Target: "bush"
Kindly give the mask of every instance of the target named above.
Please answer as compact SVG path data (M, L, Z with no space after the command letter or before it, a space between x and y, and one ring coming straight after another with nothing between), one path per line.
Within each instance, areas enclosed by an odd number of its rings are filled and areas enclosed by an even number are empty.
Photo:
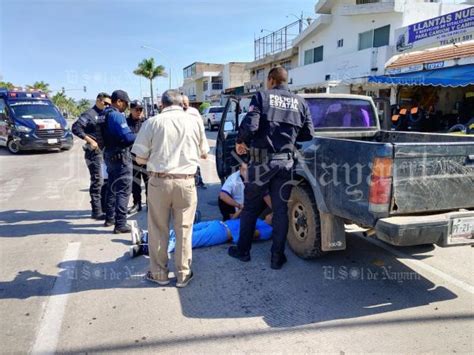
M211 106L211 103L209 102L204 102L199 106L199 110L201 114L203 113L205 109Z

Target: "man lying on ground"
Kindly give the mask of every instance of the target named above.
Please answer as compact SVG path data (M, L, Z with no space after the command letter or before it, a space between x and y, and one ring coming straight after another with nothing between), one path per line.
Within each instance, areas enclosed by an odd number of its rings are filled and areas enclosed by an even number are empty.
M237 243L239 237L240 219L233 219L222 222L217 220L202 222L194 224L192 235L192 249L223 244L228 242ZM131 257L142 255L148 255L148 231L140 229L134 220L132 224L132 230L131 234L132 240L132 245L129 252ZM272 215L270 213L264 220L258 219L254 236L254 240L267 240L271 238L272 229L271 222ZM174 251L176 243L175 232L171 229L168 242L168 252L170 253Z

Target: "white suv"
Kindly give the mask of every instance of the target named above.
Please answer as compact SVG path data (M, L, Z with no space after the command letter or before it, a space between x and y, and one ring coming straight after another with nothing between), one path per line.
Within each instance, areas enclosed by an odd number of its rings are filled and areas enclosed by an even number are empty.
M203 118L204 124L207 128L211 132L214 128L219 126L225 106L211 106L207 108L206 108L203 113Z

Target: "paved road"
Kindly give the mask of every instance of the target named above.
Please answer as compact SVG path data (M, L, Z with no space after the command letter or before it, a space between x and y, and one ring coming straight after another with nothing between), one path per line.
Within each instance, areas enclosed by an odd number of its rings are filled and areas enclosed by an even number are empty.
M120 352L208 353L253 352L301 353L316 352L347 353L374 352L407 353L473 353L474 298L473 247L445 249L416 248L394 249L364 239L352 230L346 251L334 253L319 261L302 261L288 251L289 262L280 272L269 269L269 242L258 244L253 249L252 262L243 264L226 256L226 245L194 251L195 280L185 289L149 285L141 279L148 266L146 257L130 259L127 253L129 241L127 236L118 236L89 218L87 175L80 146L76 144L72 152L32 153L15 157L0 149L0 296L1 352ZM215 199L219 187L212 156L203 166L203 175L210 189L200 191L200 207L204 219L216 218L218 214ZM147 215L144 211L134 217L145 228ZM212 143L216 133L208 133Z

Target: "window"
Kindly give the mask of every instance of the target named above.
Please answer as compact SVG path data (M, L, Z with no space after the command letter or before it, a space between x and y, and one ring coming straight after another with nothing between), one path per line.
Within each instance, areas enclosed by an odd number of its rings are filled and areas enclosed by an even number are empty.
M257 69L255 73L256 79L257 80L261 80L261 81L265 80L264 74L264 70L262 67L261 69Z
M374 38L373 47L380 47L385 46L389 44L390 32L390 25L386 25L388 26L381 27L374 30Z
M339 48L343 47L344 40L343 39L339 39L337 42L337 47Z
M208 81L203 81L203 91L207 91L208 89Z
M304 65L320 62L323 60L323 46L321 46L308 50L307 49L304 53Z
M375 114L370 102L365 100L353 99L322 99L310 98L305 100L309 108L315 129L346 129L351 128L360 129L375 128L377 124Z
M390 32L390 24L376 29L364 32L359 34L359 50L375 47L375 48L384 46L389 44Z
M281 67L285 68L288 72L291 68L291 60L290 60L280 63Z
M195 73L196 75L196 64L191 65L183 69L183 75L185 79L188 78L192 77Z

